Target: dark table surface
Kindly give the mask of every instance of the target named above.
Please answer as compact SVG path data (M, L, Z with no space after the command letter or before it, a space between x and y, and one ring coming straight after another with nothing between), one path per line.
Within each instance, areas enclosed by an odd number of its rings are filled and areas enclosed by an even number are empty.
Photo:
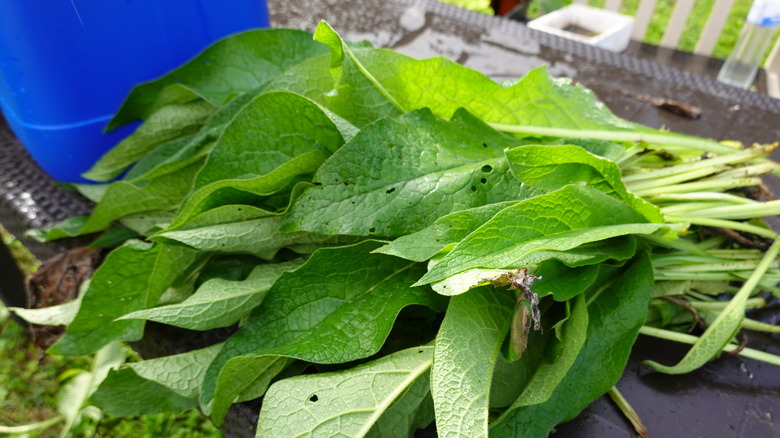
M544 63L555 76L570 77L594 90L598 98L619 116L657 128L713 138L766 143L780 141L780 102L763 94L736 89L703 76L639 56L612 53L531 30L516 22L470 12L430 0L299 0L295 1L269 0L272 26L313 30L321 19L327 21L348 40L364 40L417 57L445 56L498 80L515 78ZM780 437L780 369L757 361L727 355L697 371L683 376L663 376L639 364L645 358L672 364L683 355L686 347L640 336L618 387L637 411L653 437L699 436L706 437ZM17 230L25 226L47 226L69 215L82 213L90 204L57 188L34 165L4 127L0 125L0 222ZM635 437L635 432L610 401L602 397L574 420L558 427L555 437ZM257 406L250 403L233 409L224 430L231 436L252 436ZM659 109L636 96L641 95L675 100L701 108L702 116L695 121ZM780 337L751 335L752 346L780 354ZM757 317L776 324L780 318L780 307L765 309ZM58 249L37 248L40 256Z

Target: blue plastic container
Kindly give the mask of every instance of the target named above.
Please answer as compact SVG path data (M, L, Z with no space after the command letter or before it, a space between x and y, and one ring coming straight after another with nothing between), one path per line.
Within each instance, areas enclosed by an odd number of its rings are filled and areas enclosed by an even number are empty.
M267 2L259 0L233 0L229 2L214 0L4 0L0 14L0 107L12 129L42 168L56 180L70 182L84 182L80 175L87 170L109 149L133 130L133 125L103 135L104 128L133 86L160 76L192 58L212 43L230 34L253 28L268 27Z

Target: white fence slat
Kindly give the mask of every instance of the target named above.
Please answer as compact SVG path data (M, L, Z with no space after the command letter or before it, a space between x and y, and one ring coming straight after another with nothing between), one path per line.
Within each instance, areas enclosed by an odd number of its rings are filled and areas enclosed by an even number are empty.
M684 30L685 24L694 4L694 0L677 0L672 16L667 26L667 29L659 45L663 47L672 48L676 48L678 42Z
M707 56L710 56L715 46L734 3L734 0L717 0L713 8L701 35L694 50L694 53Z
M609 10L611 11L618 12L620 8L622 1L623 0L607 0L604 7L605 10Z
M632 39L638 41L643 41L648 27L653 15L658 0L642 0L639 5L636 12L634 26L632 32Z

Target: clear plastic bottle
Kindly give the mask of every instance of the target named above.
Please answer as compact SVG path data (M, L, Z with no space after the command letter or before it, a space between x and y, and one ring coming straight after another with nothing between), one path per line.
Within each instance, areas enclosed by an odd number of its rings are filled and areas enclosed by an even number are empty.
M751 8L738 40L731 53L720 70L717 80L741 88L746 89L752 84L765 53L771 41L775 29L780 22L780 0L755 0Z

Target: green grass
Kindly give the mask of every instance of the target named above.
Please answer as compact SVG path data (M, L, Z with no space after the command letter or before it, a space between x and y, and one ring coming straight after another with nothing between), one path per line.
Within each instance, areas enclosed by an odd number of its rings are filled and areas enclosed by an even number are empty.
M0 302L0 426L19 426L51 419L58 416L57 407L58 393L63 384L80 370L90 370L91 362L89 357L70 357L46 355L31 343L24 329L11 319L8 311ZM121 438L166 437L223 437L222 433L205 417L195 409L178 415L164 414L141 417L124 417L120 418L102 417L99 411L93 410L96 415L88 416L70 432L73 437L114 437ZM22 245L0 227L0 237L9 247L25 273L32 273L40 263ZM49 438L60 436L62 423L57 423L50 427L25 436Z

